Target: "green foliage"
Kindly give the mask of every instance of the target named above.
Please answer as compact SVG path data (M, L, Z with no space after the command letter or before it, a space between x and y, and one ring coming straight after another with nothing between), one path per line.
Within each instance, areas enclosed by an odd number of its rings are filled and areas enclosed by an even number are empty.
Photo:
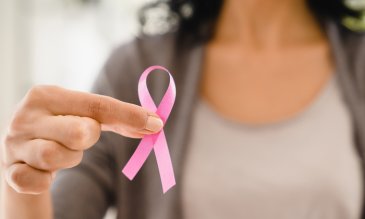
M343 25L344 25L351 30L358 32L365 32L365 12L363 12L361 16L358 18L347 16L349 17L344 17L342 21Z
M358 11L359 11L361 15L358 17L345 16L342 20L343 25L350 29L350 30L358 32L365 32L365 0L345 0L345 3L347 7L353 10Z

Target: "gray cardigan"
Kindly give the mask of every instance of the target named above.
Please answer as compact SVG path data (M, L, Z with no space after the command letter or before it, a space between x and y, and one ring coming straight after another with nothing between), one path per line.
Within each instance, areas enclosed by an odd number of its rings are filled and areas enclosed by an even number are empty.
M204 45L198 45L176 49L175 38L172 34L168 35L136 39L132 42L116 49L106 64L104 70L97 79L94 88L94 92L114 97L124 101L139 104L137 93L137 84L140 75L145 68L151 65L162 65L170 69L175 79L177 88L177 97L175 106L164 129L169 145L177 182L176 186L163 196L156 163L154 156L150 156L132 183L121 173L121 169L126 163L140 140L127 138L111 133L103 133L98 143L86 152L83 161L78 167L60 172L52 189L55 218L80 219L98 219L102 218L109 206L116 206L118 213L118 218L131 219L182 219L181 192L181 181L190 133L190 127L192 119L192 107L196 101L201 69L201 65L204 54ZM354 138L359 154L364 162L365 136L365 36L350 32L338 26L335 22L328 20L323 23L323 28L329 39L336 65L336 70L343 96L350 110L355 128ZM168 78L160 75L149 78L149 86L152 96L160 98L163 94Z

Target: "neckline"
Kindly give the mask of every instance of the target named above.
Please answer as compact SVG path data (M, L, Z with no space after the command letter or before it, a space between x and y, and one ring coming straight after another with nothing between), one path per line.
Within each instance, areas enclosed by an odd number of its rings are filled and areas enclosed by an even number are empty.
M308 102L303 108L289 116L283 119L278 120L273 122L268 122L257 124L246 122L236 121L226 116L219 112L206 100L201 96L199 96L198 101L198 107L203 107L207 113L217 120L221 123L234 128L238 128L263 129L277 127L292 123L299 120L314 110L322 101L330 90L332 86L336 85L337 81L337 74L332 73L324 84L311 101Z

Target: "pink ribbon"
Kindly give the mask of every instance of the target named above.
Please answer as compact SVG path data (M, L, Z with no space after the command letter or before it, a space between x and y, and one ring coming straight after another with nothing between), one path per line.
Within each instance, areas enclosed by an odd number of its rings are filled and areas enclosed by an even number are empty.
M165 125L174 104L176 93L175 83L169 71L165 68L161 66L151 66L144 71L139 79L138 90L139 98L142 106L157 113ZM155 134L145 135L139 144L134 153L122 171L131 181L132 181L153 149L156 157L159 172L163 190L163 193L165 193L176 184L171 160L164 132L162 129L161 131ZM169 74L169 85L157 109L156 106L148 90L146 82L148 75L155 70L163 70Z

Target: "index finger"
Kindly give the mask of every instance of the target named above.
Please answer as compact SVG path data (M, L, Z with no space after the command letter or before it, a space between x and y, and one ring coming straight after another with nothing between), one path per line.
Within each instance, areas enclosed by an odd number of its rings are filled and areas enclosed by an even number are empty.
M52 114L55 115L72 115L92 118L104 125L111 127L118 126L123 126L123 129L128 129L131 131L142 131L157 132L162 128L163 124L161 119L153 112L147 110L137 105L120 101L111 97L83 92L70 90L54 86L37 86L30 91L35 98L40 99L40 104Z

